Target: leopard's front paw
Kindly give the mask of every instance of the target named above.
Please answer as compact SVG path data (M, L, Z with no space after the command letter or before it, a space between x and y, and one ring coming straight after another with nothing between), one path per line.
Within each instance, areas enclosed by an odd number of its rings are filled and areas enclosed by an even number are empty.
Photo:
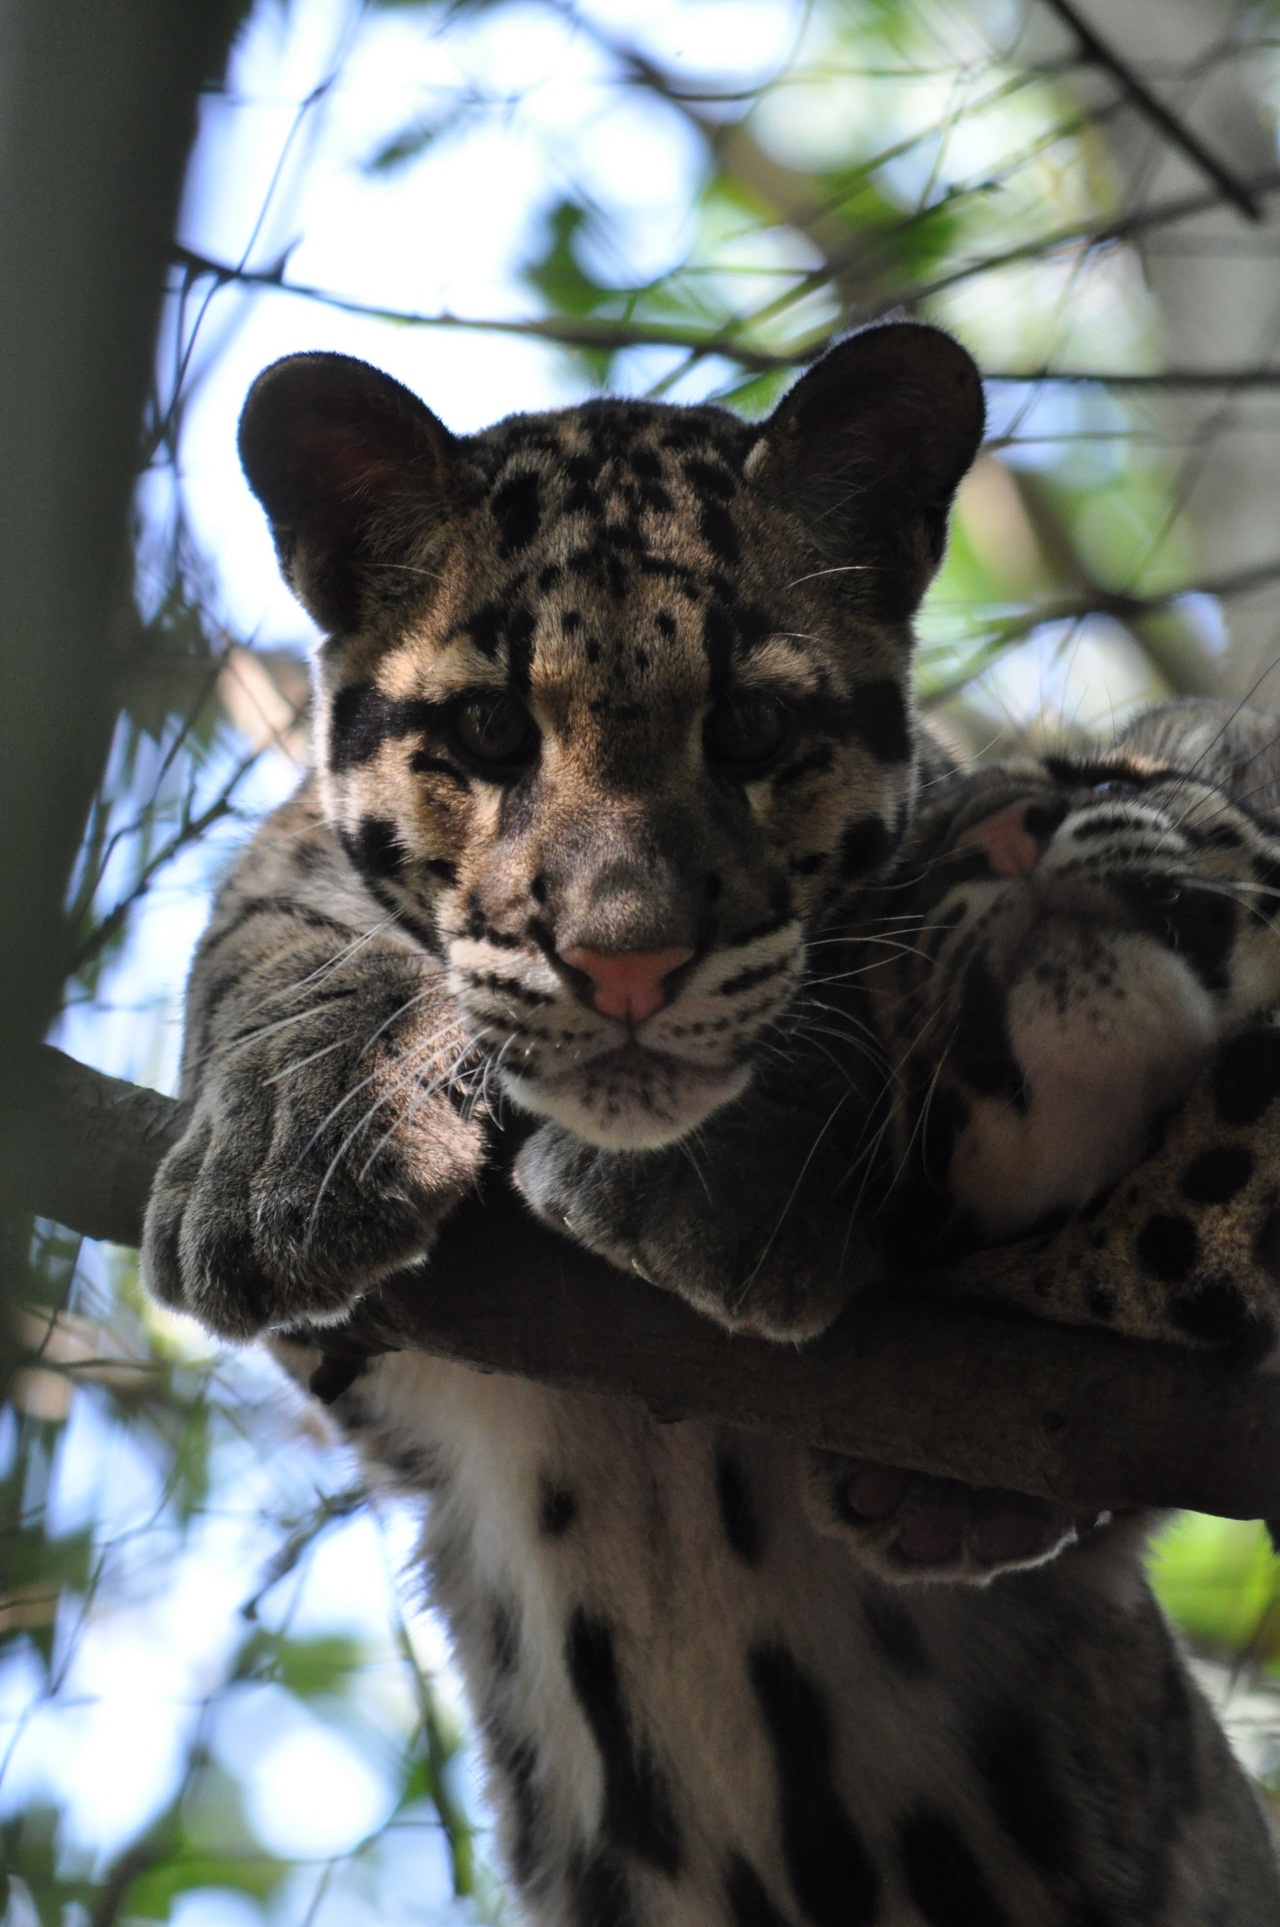
M537 1130L521 1150L515 1169L516 1187L543 1220L612 1264L683 1297L718 1322L746 1335L793 1341L810 1339L831 1323L847 1297L847 1208L827 1212L816 1199L792 1210L794 1186L785 1166L780 1184L776 1150L767 1173L754 1162L755 1144L744 1134L719 1155L708 1130L697 1145L634 1153L600 1151L553 1124Z
M439 1223L475 1181L484 1159L483 1128L422 1076L388 1054L372 1063L360 1052L360 1033L346 1051L334 1039L328 1056L292 1073L249 1056L224 1066L200 1094L189 1127L159 1169L147 1214L143 1248L144 1275L152 1292L229 1338L247 1339L268 1328L335 1322L379 1279L427 1254Z
M1096 1523L1095 1517L1082 1518L1051 1502L1001 1489L975 1488L962 1483L815 1450L809 1454L808 1479L810 1504L821 1527L849 1541L861 1561L882 1576L896 1581L925 1579L981 1583L1001 1573L1035 1566L1055 1556Z

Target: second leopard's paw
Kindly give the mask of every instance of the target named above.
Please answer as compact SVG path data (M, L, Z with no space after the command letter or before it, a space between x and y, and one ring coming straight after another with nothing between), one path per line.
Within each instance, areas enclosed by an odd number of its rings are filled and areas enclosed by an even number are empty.
M998 1488L981 1488L908 1470L815 1450L809 1454L807 1495L820 1527L846 1540L866 1567L889 1579L984 1583L1001 1573L1026 1569L1051 1559L1095 1526L1099 1515L1080 1516L1053 1502Z

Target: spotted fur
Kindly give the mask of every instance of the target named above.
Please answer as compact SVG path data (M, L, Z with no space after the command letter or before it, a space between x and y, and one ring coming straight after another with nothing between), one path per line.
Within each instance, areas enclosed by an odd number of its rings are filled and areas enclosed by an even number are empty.
M535 1119L518 1168L525 1194L584 1241L680 1290L726 1323L796 1337L818 1329L888 1257L868 1217L893 1122L863 969L874 915L919 913L916 876L885 913L871 899L939 773L910 708L910 618L942 546L947 502L980 432L976 379L966 356L931 330L897 326L855 337L803 380L768 423L751 429L719 411L610 403L512 421L461 443L386 378L336 356L296 357L262 378L241 430L247 470L271 517L285 573L322 625L316 777L259 833L221 895L191 981L184 1078L191 1123L157 1179L143 1253L152 1288L235 1338L263 1331L304 1383L320 1365L323 1328L391 1271L428 1255L436 1228L499 1148L503 1092ZM526 1919L545 1927L1259 1927L1280 1911L1266 1825L1144 1587L1133 1527L1088 1529L1055 1560L974 1586L893 1586L874 1571L1020 1567L1075 1534L1039 1517L1019 1544L1008 1499L961 1494L963 1558L937 1540L956 1497L912 1489L873 1521L875 1472L701 1422L662 1425L636 1410L402 1354L329 1384L336 1416L376 1472L427 1501L422 1560L452 1629L486 1751L506 1862ZM574 955L678 952L655 1014L627 1028L600 1011Z
M1256 1362L1272 1355L1280 1328L1273 1246L1279 1172L1273 1106L1280 1093L1280 812L1280 730L1274 717L1225 705L1186 703L1152 712L1103 754L1012 764L947 786L920 818L903 881L913 900L902 947L884 967L873 995L890 1058L896 1105L898 1236L927 1261L1038 1234L1032 1248L980 1260L985 1291L1014 1296L1049 1316L1110 1326L1137 1336L1218 1345ZM1022 857L991 862L992 830L1023 829Z

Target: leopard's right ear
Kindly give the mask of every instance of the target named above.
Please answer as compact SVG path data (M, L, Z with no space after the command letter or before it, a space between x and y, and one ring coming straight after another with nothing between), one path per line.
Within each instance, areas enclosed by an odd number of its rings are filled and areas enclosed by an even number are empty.
M417 397L390 376L357 359L333 352L291 355L264 370L250 390L239 425L239 453L246 477L268 516L285 580L322 629L331 634L356 629L372 604L394 600L420 587L432 545L443 524L478 492L479 480L457 441Z

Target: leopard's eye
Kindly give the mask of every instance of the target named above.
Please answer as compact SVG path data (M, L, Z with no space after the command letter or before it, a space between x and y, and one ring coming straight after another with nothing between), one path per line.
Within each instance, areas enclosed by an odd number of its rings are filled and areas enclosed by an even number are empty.
M462 697L454 706L449 716L449 729L455 748L483 773L494 776L513 774L536 760L540 742L538 728L525 705L512 695L487 692Z
M1140 791L1137 785L1127 779L1110 777L1091 784L1092 794L1121 797L1139 796Z
M762 691L740 690L716 703L704 723L704 747L708 760L732 778L742 781L764 773L786 744L791 734L791 716L785 705L775 696Z

